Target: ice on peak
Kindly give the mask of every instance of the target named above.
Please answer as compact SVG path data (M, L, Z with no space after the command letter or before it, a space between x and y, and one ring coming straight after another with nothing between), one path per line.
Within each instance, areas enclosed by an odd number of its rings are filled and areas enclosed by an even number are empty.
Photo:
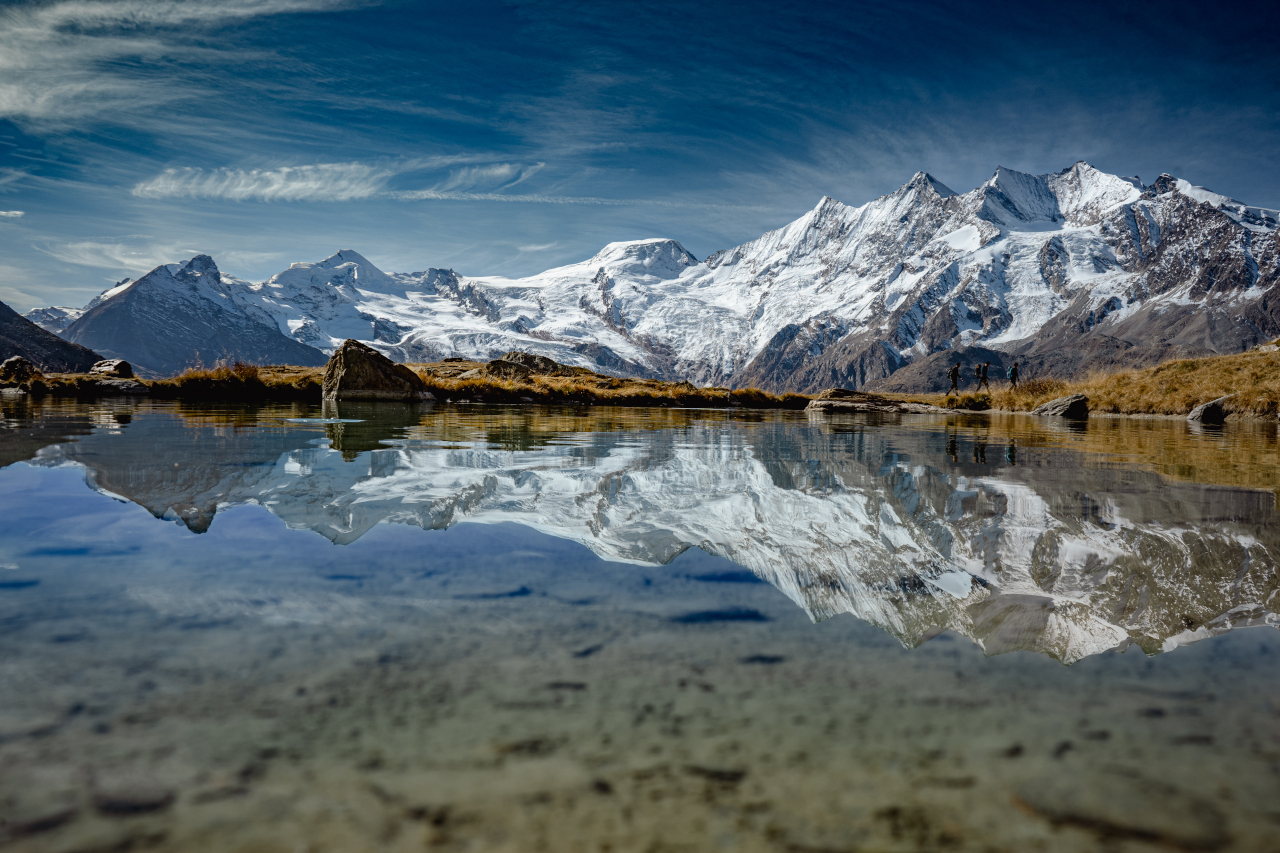
M366 271L383 275L382 271L363 256L356 252L348 249L339 251L315 265L320 268L327 269L333 269L348 264L353 264Z
M588 263L594 265L622 265L627 266L640 265L651 273L656 274L663 269L677 274L684 268L698 264L697 259L678 242L667 238L649 238L639 240L614 242L608 244L593 256Z
M999 166L994 174L978 191L984 196L979 215L983 218L1001 227L1015 226L1026 222L1041 221L1056 222L1062 218L1057 199L1051 191L1045 176L1036 176Z
M932 189L940 198L948 198L957 195L956 193L929 173L919 170L905 186L921 188L927 187Z
M1280 211L1257 207L1251 207L1236 199L1212 191L1184 180L1162 175L1161 180L1166 187L1172 185L1178 192L1200 203L1206 203L1225 214L1235 221L1255 231L1269 232L1276 230L1280 217Z

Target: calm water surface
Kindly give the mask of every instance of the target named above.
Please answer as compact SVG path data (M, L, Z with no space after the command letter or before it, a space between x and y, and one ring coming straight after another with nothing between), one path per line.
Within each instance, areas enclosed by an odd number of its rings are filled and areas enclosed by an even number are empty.
M20 851L778 851L1280 851L1279 457L1274 423L1196 432L1182 422L1094 419L1087 427L1020 417L874 419L794 413L377 405L252 409L135 403L34 403L3 399L0 414L0 847Z

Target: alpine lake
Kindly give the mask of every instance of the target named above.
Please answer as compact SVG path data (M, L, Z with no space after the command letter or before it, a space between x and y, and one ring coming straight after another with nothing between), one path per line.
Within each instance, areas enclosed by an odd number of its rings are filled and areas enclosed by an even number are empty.
M65 853L97 851L528 851L853 853L859 851L1280 851L1280 459L1274 422L1197 429L1183 421L1096 417L1083 423L1023 416L867 416L748 411L373 404L249 408L140 401L71 402L4 397L0 415L0 849Z

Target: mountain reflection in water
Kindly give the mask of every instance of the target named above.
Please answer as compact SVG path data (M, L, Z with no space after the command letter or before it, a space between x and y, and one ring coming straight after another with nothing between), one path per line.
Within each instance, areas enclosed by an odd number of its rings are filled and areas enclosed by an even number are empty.
M1274 484L1275 426L1236 439L1191 435L1185 423L1097 421L1075 434L1058 423L1021 418L912 418L897 420L802 415L634 410L561 411L348 404L324 410L198 410L133 403L80 408L7 403L4 465L28 457L37 466L83 465L89 486L202 532L222 507L257 503L296 529L310 529L338 544L351 543L382 521L442 530L459 522L516 522L584 545L608 560L666 564L691 546L728 558L776 587L818 621L847 611L914 647L946 630L962 633L991 654L1030 649L1067 662L1134 643L1150 655L1244 626L1280 625L1275 613L1279 535L1274 491L1173 479L1165 473L1171 451L1184 466L1196 464L1195 452L1222 455L1204 464L1216 471L1248 470L1258 486ZM1104 446L1122 454L1129 445L1145 448L1136 459L1096 454ZM343 419L340 423L289 422L306 414ZM1270 453L1269 466L1251 461Z

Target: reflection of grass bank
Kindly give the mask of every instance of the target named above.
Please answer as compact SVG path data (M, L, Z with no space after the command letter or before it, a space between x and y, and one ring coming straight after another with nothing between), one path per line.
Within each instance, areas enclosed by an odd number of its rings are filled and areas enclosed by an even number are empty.
M1231 416L1250 418L1276 418L1280 407L1280 352L1250 352L1237 355L1170 361L1152 368L1104 374L1100 372L1074 382L1038 377L1024 380L1015 392L1005 383L991 394L976 395L969 392L947 400L941 395L916 395L908 398L936 405L976 410L1028 411L1045 402L1064 395L1082 393L1089 397L1091 410L1100 413L1164 415L1186 415L1196 406L1230 394L1237 395L1224 405Z
M1080 462L1089 466L1134 465L1160 474L1174 481L1264 490L1280 495L1280 439L1270 423L1244 421L1225 431L1199 429L1182 421L1129 418L1095 418L1069 426L1060 421L1003 413L972 415L958 414L946 417L947 431L957 436L962 446L962 458L968 458L975 443L998 449L1013 445L1018 449L1018 465L1039 465L1027 452L1044 451L1066 451L1091 455L1093 459ZM937 429L937 420L903 421L902 428ZM991 458L1003 458L1002 451Z

